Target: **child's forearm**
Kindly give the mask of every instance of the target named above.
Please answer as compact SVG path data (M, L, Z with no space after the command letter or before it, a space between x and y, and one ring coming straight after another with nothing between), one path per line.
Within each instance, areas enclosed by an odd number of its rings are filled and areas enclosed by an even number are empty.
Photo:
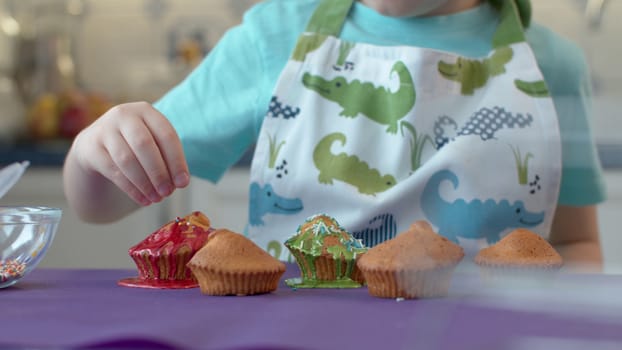
M564 260L564 270L571 272L594 272L598 273L603 271L603 258L600 243L596 241L581 241L578 242L559 244L555 246L555 247Z
M551 234L549 239L552 244L564 258L565 270L572 271L589 271L598 272L602 271L603 265L603 260L599 235L597 215L597 209L595 205L577 207L569 206L558 206L553 223Z
M95 173L89 173L82 169L76 160L72 151L70 151L65 161L63 172L63 182L65 196L71 209L77 214L79 218L87 222L98 223L104 223L116 221L138 208L138 205L112 183L103 177Z
M190 177L181 142L171 123L148 102L133 102L113 107L77 135L67 156L64 167L64 184L66 197L71 208L85 221L103 223L115 221L134 211L140 205L145 206L159 202L170 195L177 188L186 187L189 183Z

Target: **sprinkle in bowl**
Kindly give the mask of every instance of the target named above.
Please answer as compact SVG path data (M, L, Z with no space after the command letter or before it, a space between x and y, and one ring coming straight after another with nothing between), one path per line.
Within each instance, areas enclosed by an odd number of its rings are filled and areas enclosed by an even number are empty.
M52 243L62 216L62 210L58 208L35 206L0 206L0 288L5 288L15 284L37 266Z

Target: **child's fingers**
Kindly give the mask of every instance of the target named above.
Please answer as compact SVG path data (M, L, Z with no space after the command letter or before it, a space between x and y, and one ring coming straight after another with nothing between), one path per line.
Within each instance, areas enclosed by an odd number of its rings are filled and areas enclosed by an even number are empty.
M154 202L145 196L132 182L128 180L116 166L114 163L111 163L111 167L109 169L118 174L117 176L109 176L108 178L119 188L123 191L135 202L146 207Z
M150 188L145 184L137 184L141 190L153 188L156 193L147 195L151 200L155 194L161 197L165 197L171 194L174 188L166 165L159 148L150 130L144 123L142 118L137 118L129 122L124 123L120 130L121 134L135 158L136 162L143 169L140 173L136 170L137 180L144 181L146 177L149 182Z
M161 197L158 193L145 169L138 158L127 137L119 133L111 133L105 140L105 147L109 155L111 162L111 167L106 176L110 179L120 188L134 199L138 197L135 192L137 191L151 203L160 201Z
M145 196L140 189L135 186L125 175L124 173L113 160L109 151L103 145L101 151L91 153L95 155L91 161L94 166L96 171L113 183L130 197L135 202L144 206L150 205L153 202Z
M81 134L82 143L81 152L84 162L108 179L137 203L147 205L159 201L172 193L175 187L184 187L189 181L189 175L180 140L169 121L149 104L144 102L138 102L115 106Z
M176 187L185 187L189 182L189 172L180 140L175 130L168 120L156 111L152 111L159 114L153 116L145 115L145 124L150 131L165 162L172 184Z

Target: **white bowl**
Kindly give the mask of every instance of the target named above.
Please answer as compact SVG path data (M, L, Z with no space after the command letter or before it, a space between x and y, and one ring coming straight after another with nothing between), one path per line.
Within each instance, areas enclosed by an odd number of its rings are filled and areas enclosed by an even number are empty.
M27 206L0 206L0 289L13 285L35 268L44 256L55 236L62 214L62 210L58 208Z

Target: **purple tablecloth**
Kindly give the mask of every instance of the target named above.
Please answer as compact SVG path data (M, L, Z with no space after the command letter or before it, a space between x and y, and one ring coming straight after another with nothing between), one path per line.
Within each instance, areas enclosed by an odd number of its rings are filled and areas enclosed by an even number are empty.
M451 294L447 298L402 301L370 297L366 288L335 290L293 290L285 286L283 278L279 290L270 294L247 297L215 297L202 295L198 289L174 290L139 289L116 286L119 279L134 276L136 272L125 270L84 270L38 269L14 286L0 291L0 347L103 348L141 347L148 348L264 349L516 349L517 340L528 338L557 338L622 342L622 320L608 318L572 317L542 312L493 307L480 302L473 303L467 294ZM583 276L585 283L622 285L622 276ZM457 274L454 284L468 284L470 276ZM298 269L290 264L284 278L298 276Z

